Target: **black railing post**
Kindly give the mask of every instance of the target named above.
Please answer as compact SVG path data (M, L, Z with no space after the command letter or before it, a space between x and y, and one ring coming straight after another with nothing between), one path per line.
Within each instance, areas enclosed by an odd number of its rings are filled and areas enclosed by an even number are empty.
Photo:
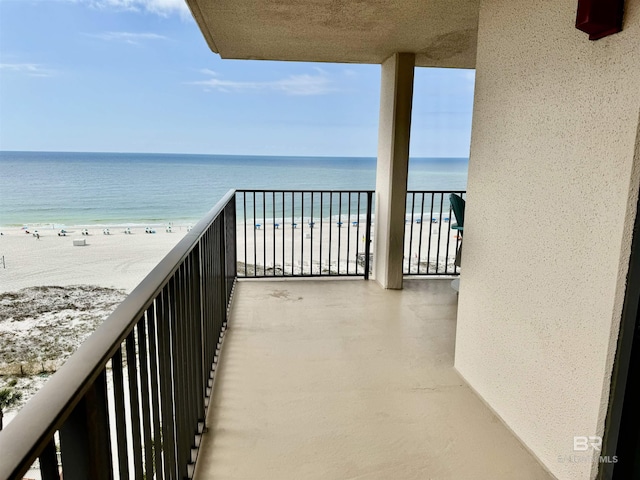
M224 250L226 258L223 267L227 270L223 273L225 277L227 303L228 303L237 273L237 260L236 256L237 244L236 217L236 196L234 195L230 200L223 212L223 223L222 225L224 233Z
M58 461L54 439L52 437L44 448L39 458L40 462L40 469L42 480L60 480Z
M133 329L126 339L126 354L129 394L129 400L132 438L132 442L134 473L136 478L141 478L143 475L142 448L139 398L136 350L136 341Z
M372 208L372 204L373 192L367 192L367 207L366 216L365 249L365 264L364 279L367 280L369 279L370 262L371 240L371 228Z
M161 292L160 310L158 317L158 332L159 356L161 373L160 378L162 421L161 425L162 429L164 470L165 478L172 480L177 480L177 453L176 449L177 431L175 420L175 412L174 379L171 344L172 326L172 318L173 312L171 306L174 301L171 285L166 285Z
M88 479L109 480L113 479L109 425L107 406L106 377L103 370L84 396L75 407L60 430L63 475L65 480L83 480Z
M117 439L116 437L118 456L118 467L120 474L123 478L128 478L129 472L128 452L125 417L125 407L124 382L122 350L121 345L112 357L112 370L114 390L115 423L116 427Z

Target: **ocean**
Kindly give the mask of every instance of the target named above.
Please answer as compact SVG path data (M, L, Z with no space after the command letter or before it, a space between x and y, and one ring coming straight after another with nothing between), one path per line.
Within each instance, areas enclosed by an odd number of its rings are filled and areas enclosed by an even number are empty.
M14 152L0 151L0 226L45 225L61 226L122 225L162 225L171 222L178 224L196 223L229 189L293 189L374 190L376 158L358 157L290 157L222 155L35 152ZM466 190L468 158L411 158L407 185L410 190Z

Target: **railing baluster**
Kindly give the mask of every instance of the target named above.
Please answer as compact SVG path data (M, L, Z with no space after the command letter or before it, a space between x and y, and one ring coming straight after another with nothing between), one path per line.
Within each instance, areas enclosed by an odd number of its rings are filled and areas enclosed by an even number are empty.
M292 276L295 275L294 267L295 263L295 254L294 250L295 240L294 236L295 212L295 193L291 191L291 250L292 250L291 272Z
M39 458L42 480L60 480L59 469L54 437L51 437L44 448Z
M443 202L444 194L440 192L440 204L438 224L437 248L436 259L437 257L436 264L436 274L439 273L440 255L440 248L442 228L442 222Z
M282 276L285 277L285 268L284 266L286 258L285 240L284 236L285 226L287 224L287 220L285 216L285 192L282 192Z
M361 200L362 192L357 192L357 212L356 235L356 275L359 271L359 251L360 231L360 227L361 205Z
M373 192L367 192L367 205L366 222L365 245L365 269L364 276L365 280L369 280L370 260L371 236L372 201Z
M131 423L134 469L135 479L142 478L143 474L142 459L142 448L140 418L140 409L138 391L138 382L136 354L136 341L133 329L126 339L126 353L129 394L130 416Z
M185 397L187 408L187 413L185 422L188 442L188 446L185 447L187 463L190 463L192 445L195 434L195 423L197 419L196 397L198 380L196 378L196 366L193 360L194 350L193 341L194 337L193 330L193 318L192 305L193 293L192 270L192 255L189 255L184 262L184 268L185 272L184 281L184 335L183 340L185 359Z
M180 266L174 275L172 285L171 295L172 301L170 305L171 309L171 352L171 356L173 367L174 410L176 433L176 460L178 471L177 478L183 478L186 474L186 468L182 466L186 462L184 444L188 441L185 432L185 424L184 379L185 377L183 369L184 363L184 347L181 342L183 325L182 300L183 283L182 266Z
M142 408L142 422L144 445L144 475L148 478L152 473L154 469L153 464L153 456L151 436L150 406L149 389L149 379L147 355L147 344L145 318L142 318L137 325L138 350L138 354L140 373L140 389Z
M112 370L114 390L115 416L117 440L118 461L120 476L121 480L129 478L129 472L128 451L126 430L123 368L122 349L120 346L112 358Z
M329 241L328 252L329 250L328 259L328 272L330 276L332 273L331 255L332 253L332 233L333 211L333 192L330 192L330 197L329 206L330 210L329 215Z
M60 438L64 480L84 480L88 479L109 480L113 479L111 450L109 434L109 425L107 403L106 378L104 370L96 379L89 389L77 404L60 429Z
M254 223L253 232L253 241L254 239L253 246L254 262L253 266L254 272L254 277L257 276L257 237L256 228L257 230L256 221L257 223L256 214L256 193L254 190L253 195L253 225Z
M248 276L247 269L247 260L248 262L247 253L247 214L246 197L247 193L243 191L243 208L244 230L244 237L243 237L245 258L244 265L244 276L246 277Z
M318 260L319 264L319 275L322 276L322 254L323 234L323 223L324 225L323 209L324 197L323 199L324 192L320 192L320 229L319 252L319 256Z
M350 253L350 234L351 228L350 230L351 216L351 192L348 192L348 206L347 229L347 250L346 255L347 261L346 270L346 274L349 275Z
M276 236L275 232L276 228L275 229L276 219L276 201L275 190L272 194L272 209L273 213L272 222L273 244L273 276L276 277Z
M155 301L148 310L147 316L148 324L148 337L149 343L151 402L153 426L153 462L155 474L158 480L163 480L162 455L162 437L160 429L160 394L158 378L158 354L156 330L156 305Z
M412 193L411 210L410 233L409 243L408 260L408 265L407 272L411 274L411 264L412 252L414 221L415 197L415 192ZM406 225L406 219L405 221L405 227Z
M339 192L338 203L338 220L337 224L338 228L338 240L337 263L337 273L340 274L340 264L341 246L341 242L342 228L341 230L342 218L341 216L342 212L342 192Z
M315 193L311 192L311 209L310 218L309 222L311 222L311 246L309 249L310 256L309 257L309 272L312 276L313 274L313 232L315 225L314 221L313 220L313 198L314 194ZM319 240L322 241L322 239Z
M176 432L174 410L175 403L174 390L174 378L171 347L171 338L173 334L171 317L173 313L171 305L176 301L172 296L174 279L172 279L163 289L160 294L161 304L161 309L159 313L158 330L159 355L161 368L160 385L162 396L161 400L162 418L162 434L164 469L164 473L167 480L177 480L176 443Z
M303 190L301 193L301 212L302 210L301 219L301 227L300 231L301 239L301 245L300 268L300 275L304 275L304 239L305 241L304 234L304 222L305 224L304 215L305 211L304 210L304 201L305 193Z
M433 233L432 231L433 223L432 218L433 220L433 214L435 194L432 191L431 196L430 214L429 221L429 234L428 251L427 256L428 260L427 269L427 274L429 274L429 270L431 266L431 251L432 237Z
M418 255L417 274L420 274L420 267L421 253L423 233L424 215L424 191L421 194L421 200L420 215L421 221L419 231L419 236ZM415 191L414 194L415 196ZM427 264L428 266L428 261Z
M197 249L191 252L192 261L192 346L193 344L194 380L193 385L197 395L195 400L196 408L196 429L199 429L198 424L204 421L204 401L205 393L203 377L204 377L203 347L201 342L204 334L202 326L203 316L203 306L201 296L201 280L200 258L197 254Z
M267 265L266 258L266 201L265 192L263 192L263 197L262 201L263 205L263 215L262 219L263 237L263 270L264 270L263 274L266 275L266 269Z

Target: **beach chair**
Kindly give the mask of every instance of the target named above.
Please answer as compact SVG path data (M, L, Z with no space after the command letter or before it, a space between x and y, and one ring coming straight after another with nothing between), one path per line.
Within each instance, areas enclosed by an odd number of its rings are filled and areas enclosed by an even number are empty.
M458 231L461 240L463 236L464 226L464 215L466 202L461 196L452 193L449 197L450 202L457 224L451 224L451 229ZM462 247L462 240L458 249L456 253L456 256L454 264L460 268L461 253Z

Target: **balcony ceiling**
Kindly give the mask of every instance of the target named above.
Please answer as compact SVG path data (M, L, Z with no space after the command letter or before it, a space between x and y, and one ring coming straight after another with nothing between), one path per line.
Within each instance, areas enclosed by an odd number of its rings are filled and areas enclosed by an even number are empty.
M415 52L417 66L475 68L478 9L478 0L229 0L186 0L211 50L228 59L253 59L322 62L379 64L395 52Z

